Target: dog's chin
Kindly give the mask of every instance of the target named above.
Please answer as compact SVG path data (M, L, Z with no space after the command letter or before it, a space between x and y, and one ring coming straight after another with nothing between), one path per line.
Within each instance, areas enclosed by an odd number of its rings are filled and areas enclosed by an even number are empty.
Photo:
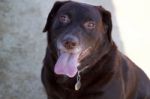
M57 81L56 79L57 83L64 83L70 79L68 76L64 75L56 75Z

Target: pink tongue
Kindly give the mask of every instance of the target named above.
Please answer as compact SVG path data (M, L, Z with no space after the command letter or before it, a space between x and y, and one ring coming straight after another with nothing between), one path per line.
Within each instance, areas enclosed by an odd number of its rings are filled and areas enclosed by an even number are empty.
M56 63L54 68L54 72L57 74L63 75L67 75L67 76L72 78L73 77L76 75L77 71L77 66L79 65L78 60L78 56L80 55L77 54L63 53L62 52L58 59Z

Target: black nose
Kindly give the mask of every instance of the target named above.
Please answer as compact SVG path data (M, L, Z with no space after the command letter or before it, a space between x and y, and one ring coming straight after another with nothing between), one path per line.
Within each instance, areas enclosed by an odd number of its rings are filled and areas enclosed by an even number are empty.
M70 36L72 37L68 37L64 38L63 42L62 42L64 47L67 49L73 49L78 45L78 41L76 37Z

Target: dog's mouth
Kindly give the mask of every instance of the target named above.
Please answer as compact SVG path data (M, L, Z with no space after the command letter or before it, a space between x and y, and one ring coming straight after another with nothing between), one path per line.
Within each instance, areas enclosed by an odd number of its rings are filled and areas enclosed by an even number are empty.
M71 78L72 78L76 75L78 71L78 67L80 66L80 61L82 60L89 55L91 48L91 47L88 48L82 51L74 52L70 52L59 50L58 51L58 58L54 68L54 72L59 75L65 75Z

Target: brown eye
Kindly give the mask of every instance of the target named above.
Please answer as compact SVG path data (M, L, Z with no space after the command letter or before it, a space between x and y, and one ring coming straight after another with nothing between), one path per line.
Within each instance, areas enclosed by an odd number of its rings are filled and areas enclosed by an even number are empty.
M88 21L84 23L84 27L87 29L91 30L95 28L96 27L96 23L93 21Z
M65 24L66 24L70 22L69 16L65 15L61 15L59 18L60 22L64 23Z

